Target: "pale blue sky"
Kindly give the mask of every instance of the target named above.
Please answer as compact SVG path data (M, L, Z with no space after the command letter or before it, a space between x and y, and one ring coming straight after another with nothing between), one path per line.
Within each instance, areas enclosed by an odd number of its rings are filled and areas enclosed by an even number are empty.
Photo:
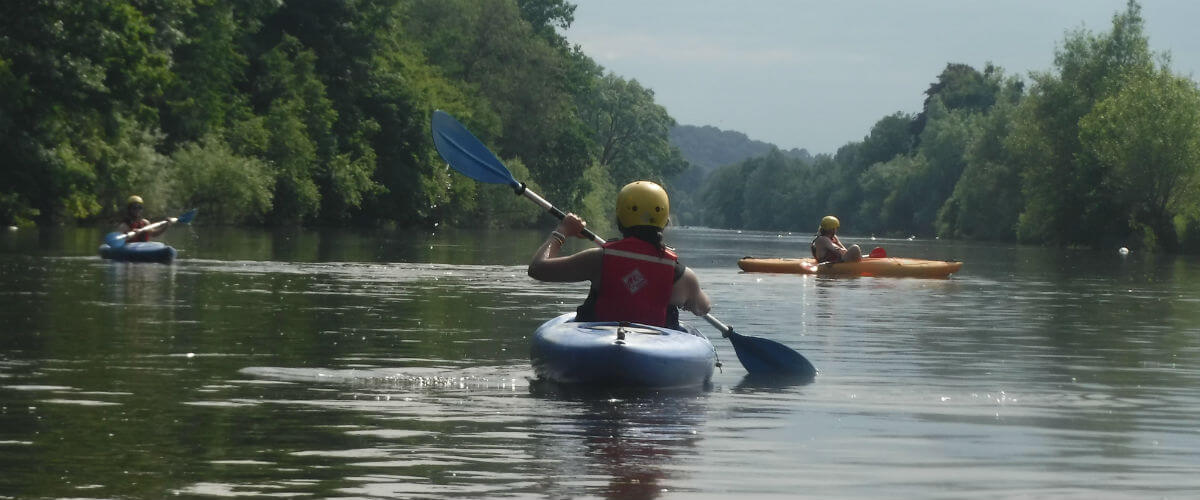
M831 153L848 142L862 139L877 120L896 111L919 112L925 91L949 61L981 68L989 61L1028 80L1028 72L1051 70L1054 52L1069 30L1082 27L1094 32L1110 31L1112 15L1125 9L1126 0L1017 0L995 1L950 0L872 1L806 0L576 0L575 23L564 35L605 68L654 90L657 99L680 124L717 126L786 148L803 147L814 153ZM1176 74L1200 76L1200 36L1195 35L1200 18L1200 0L1143 0L1141 4L1152 51L1170 51Z

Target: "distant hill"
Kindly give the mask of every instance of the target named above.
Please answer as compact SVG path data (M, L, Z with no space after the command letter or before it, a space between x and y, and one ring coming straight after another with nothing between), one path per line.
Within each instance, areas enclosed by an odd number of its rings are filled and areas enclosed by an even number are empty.
M722 130L712 126L677 125L670 131L669 139L672 144L680 149L682 156L693 166L668 181L671 194L671 223L680 225L698 224L702 220L698 195L708 175L718 167L739 163L749 159L765 155L778 146L764 142L751 139L741 132ZM804 149L779 150L786 156L811 163L813 157Z
M705 175L718 167L740 162L747 159L764 155L777 146L769 143L751 139L743 133L734 131L724 131L712 126L677 125L670 132L669 141L679 149L685 159L702 170ZM810 162L813 158L806 149L780 150L784 155Z

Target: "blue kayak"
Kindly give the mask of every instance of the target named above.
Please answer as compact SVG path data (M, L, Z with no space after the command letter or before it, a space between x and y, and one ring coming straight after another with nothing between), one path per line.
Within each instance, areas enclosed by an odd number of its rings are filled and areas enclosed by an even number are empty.
M99 253L102 258L117 261L170 263L176 257L177 251L172 247L159 242L131 242L119 247L113 247L107 244L100 244Z
M638 324L610 322L574 322L575 312L561 315L541 325L534 333L531 343L531 359L535 373L541 378L559 383L663 389L703 386L711 381L716 359L714 347L706 337L690 326L684 331Z

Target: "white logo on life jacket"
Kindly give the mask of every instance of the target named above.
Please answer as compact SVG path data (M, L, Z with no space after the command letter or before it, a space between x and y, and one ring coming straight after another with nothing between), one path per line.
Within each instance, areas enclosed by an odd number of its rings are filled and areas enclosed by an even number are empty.
M635 294L648 283L647 279L641 274L639 270L635 268L632 272L626 275L621 279L626 288L631 294Z

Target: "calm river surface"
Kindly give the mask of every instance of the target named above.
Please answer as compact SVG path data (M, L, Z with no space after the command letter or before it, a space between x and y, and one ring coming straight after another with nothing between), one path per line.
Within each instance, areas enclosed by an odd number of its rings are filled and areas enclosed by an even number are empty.
M95 256L100 230L0 232L0 498L186 498L254 496L292 498L1130 498L1198 498L1200 490L1200 266L1196 257L1133 255L955 242L847 239L900 256L964 260L963 272L949 280L867 278L835 279L739 272L735 261L744 255L788 257L807 253L808 235L672 228L667 238L697 272L715 303L713 314L744 334L777 340L805 354L822 371L811 384L793 385L748 380L728 343L703 321L691 320L714 340L724 365L710 390L681 393L585 394L531 383L527 338L540 323L579 304L586 292L582 284L539 284L526 277L524 265L545 232L267 232L204 228L174 228L164 240L181 250L174 265L110 263Z

